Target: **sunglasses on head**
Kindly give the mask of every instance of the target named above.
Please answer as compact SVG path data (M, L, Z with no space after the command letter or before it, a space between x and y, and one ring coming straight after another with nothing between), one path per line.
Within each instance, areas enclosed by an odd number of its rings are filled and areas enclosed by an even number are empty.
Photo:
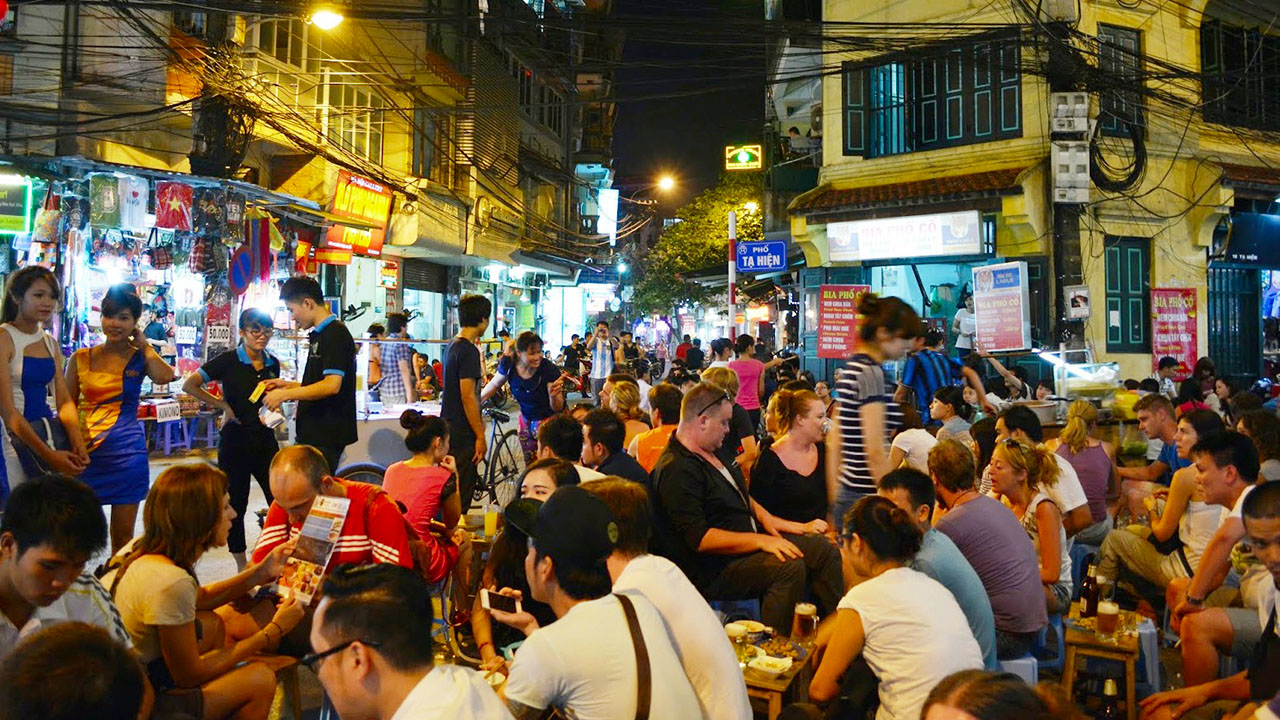
M705 405L696 415L700 416L704 415L708 410L722 402L728 401L732 403L732 399L728 393L729 392L724 392Z

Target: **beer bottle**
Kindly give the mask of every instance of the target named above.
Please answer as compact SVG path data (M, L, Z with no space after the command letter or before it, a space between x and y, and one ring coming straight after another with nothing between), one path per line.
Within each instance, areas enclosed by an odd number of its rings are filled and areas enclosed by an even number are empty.
M1100 591L1096 575L1097 567L1091 564L1081 582L1081 598L1082 602L1081 613L1082 618L1096 617Z
M1115 679L1109 678L1104 682L1103 701L1096 718L1099 720L1118 720L1123 717L1119 708L1119 702L1117 685Z

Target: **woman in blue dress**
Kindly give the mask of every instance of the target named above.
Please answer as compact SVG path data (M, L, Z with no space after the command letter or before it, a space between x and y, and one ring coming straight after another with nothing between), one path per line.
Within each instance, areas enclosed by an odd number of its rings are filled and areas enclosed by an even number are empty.
M77 477L89 462L87 448L81 432L76 402L69 392L63 376L64 357L53 338L44 330L57 309L61 296L58 281L51 271L37 264L20 269L10 276L0 308L0 368L8 367L9 372L0 371L0 411L20 464L12 469L7 486L14 487L27 478L54 472ZM49 406L50 393L54 399L57 413Z
M106 341L99 346L77 350L67 367L67 384L71 397L78 401L84 422L90 461L80 478L92 487L103 504L112 506L110 524L112 553L119 551L133 536L138 506L149 490L149 471L144 427L136 415L144 375L159 385L176 380L176 373L149 344L138 324L143 305L132 284L117 284L108 290L101 304L101 322Z
M532 331L525 331L518 336L512 352L504 355L500 361L493 379L486 385L481 394L481 403L487 401L504 383L510 385L512 394L521 408L519 436L527 457L532 457L537 448L536 440L538 427L541 422L564 409L564 375L554 363L544 358L542 338Z

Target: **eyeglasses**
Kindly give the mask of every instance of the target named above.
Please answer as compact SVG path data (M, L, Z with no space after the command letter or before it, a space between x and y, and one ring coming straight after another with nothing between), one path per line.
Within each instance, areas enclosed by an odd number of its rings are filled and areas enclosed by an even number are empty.
M248 335L259 337L271 337L274 333L274 328L253 327L249 327L242 330Z
M310 654L304 656L299 660L300 664L304 665L314 672L318 671L318 665L321 661L330 656L339 653L358 642L370 647L376 648L380 646L380 642L363 640L358 638L355 638L336 645L324 651Z
M732 401L732 399L728 393L729 392L724 392L705 405L697 414L697 416L702 416L713 407L724 401Z

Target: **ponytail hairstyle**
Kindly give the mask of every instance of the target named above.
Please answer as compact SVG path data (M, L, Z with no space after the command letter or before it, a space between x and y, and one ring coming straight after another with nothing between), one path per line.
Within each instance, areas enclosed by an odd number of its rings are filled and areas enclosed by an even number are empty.
M858 303L858 312L863 315L858 333L864 342L873 341L877 330L883 328L891 335L907 339L923 336L925 329L918 315L907 303L896 297L880 297L872 293L864 293Z
M640 392L637 384L629 381L622 381L614 384L611 393L611 401L614 406L614 410L623 421L647 419L640 405Z
M811 403L823 404L821 400L813 391L805 389L799 390L791 390L783 389L775 392L770 401L771 406L776 405L776 410L779 432L784 433L788 432L797 418L803 415L808 409Z
M40 281L46 282L50 288L55 299L61 299L61 292L59 284L53 272L39 265L29 265L16 271L10 276L5 288L3 301L0 305L0 322L11 323L17 319L22 299L35 282Z
M908 561L919 551L922 541L922 533L916 521L887 498L871 495L862 498L849 509L844 518L845 531L847 535L857 534L880 560Z
M747 350L752 348L755 344L755 339L751 336L747 334L738 335L734 344L734 353L740 357L742 357Z
M400 417L400 426L408 431L404 441L407 449L415 455L426 452L437 438L443 439L447 442L449 431L447 423L440 417L425 415L414 409L406 409Z
M1098 411L1093 404L1085 400L1076 400L1069 405L1066 426L1059 436L1062 443L1066 444L1073 454L1079 453L1086 447L1090 434L1094 431L1098 417Z
M966 422L971 422L974 410L964 398L963 388L955 386L945 386L939 388L934 394L934 399L942 404L950 406L957 416Z
M1011 465L1015 470L1026 473L1026 485L1032 489L1053 487L1057 482L1061 472L1055 455L1042 447L1019 439L1009 438L997 444L994 452Z

